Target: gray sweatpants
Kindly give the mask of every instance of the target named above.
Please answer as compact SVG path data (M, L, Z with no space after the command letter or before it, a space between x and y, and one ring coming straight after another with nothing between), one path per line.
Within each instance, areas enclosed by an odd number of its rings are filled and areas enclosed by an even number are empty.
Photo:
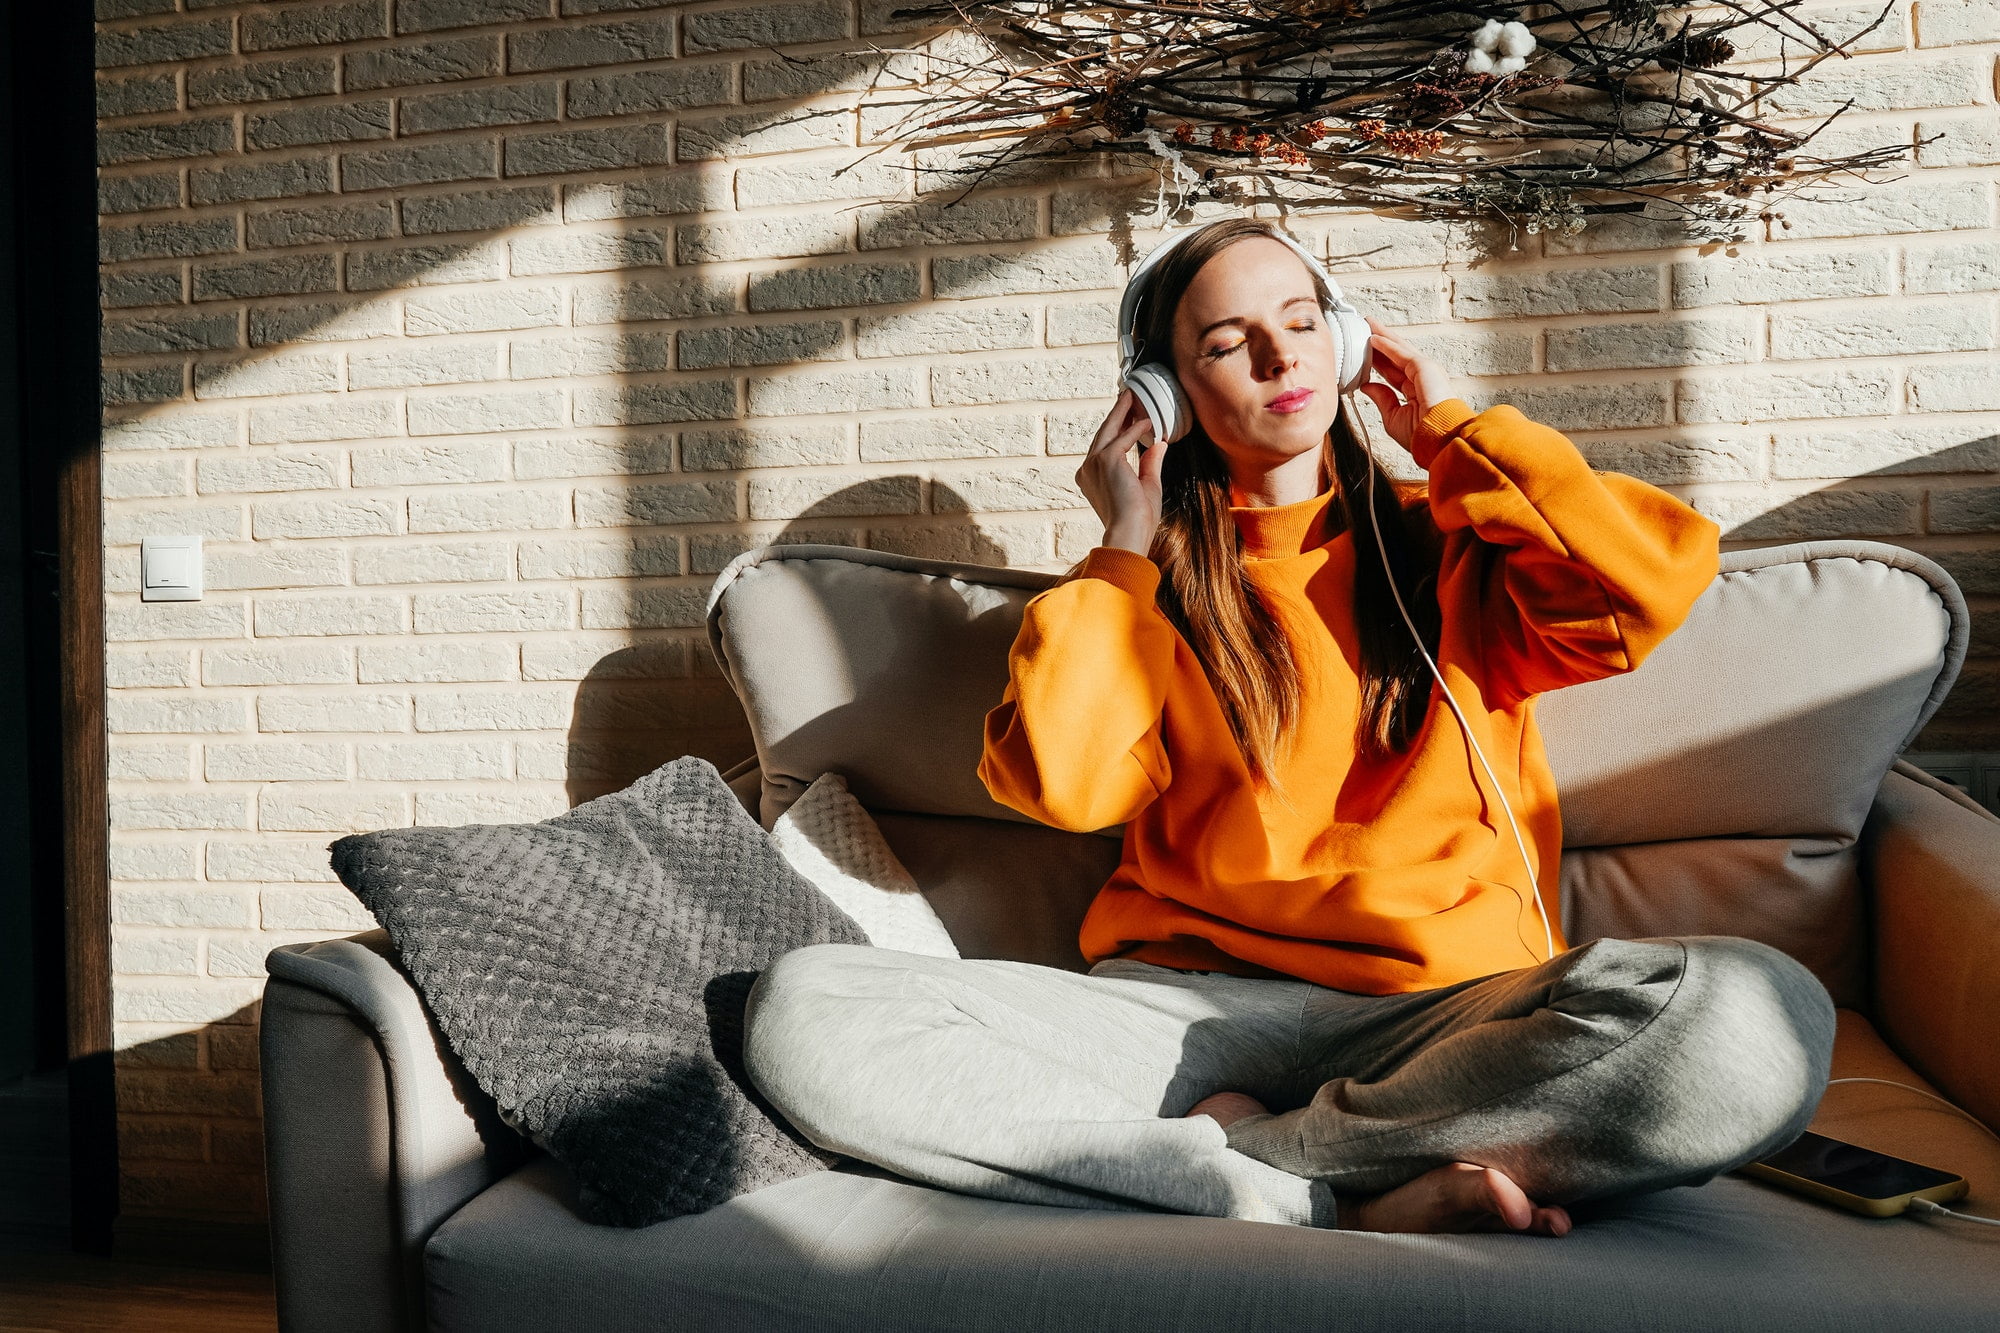
M1561 1204L1700 1182L1782 1147L1806 1127L1826 1086L1836 1017L1828 992L1806 968L1775 948L1734 935L1598 939L1531 966L1425 991L1374 997L1292 980L1180 971L1120 958L1101 961L1086 974L1015 961L948 959L862 945L815 944L780 955L751 989L746 1017L746 1066L756 1087L813 1143L921 1182L971 1194L1060 1206L1174 1212L1323 1227L1336 1226L1341 1195L1376 1194L1454 1160L1503 1170L1538 1204ZM1229 1125L1186 1111L1221 1090L1248 1092L1271 1110Z

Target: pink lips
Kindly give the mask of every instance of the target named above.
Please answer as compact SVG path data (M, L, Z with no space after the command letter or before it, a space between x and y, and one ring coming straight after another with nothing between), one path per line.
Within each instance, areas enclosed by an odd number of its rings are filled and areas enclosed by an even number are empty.
M1265 405L1271 410L1286 413L1299 412L1312 398L1315 392L1311 388L1301 387L1290 390Z

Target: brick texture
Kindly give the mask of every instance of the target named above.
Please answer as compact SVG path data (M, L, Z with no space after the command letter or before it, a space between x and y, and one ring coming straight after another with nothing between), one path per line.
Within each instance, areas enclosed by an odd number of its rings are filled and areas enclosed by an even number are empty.
M542 0L298 0L261 5L98 1L114 991L126 1208L166 1215L261 1217L254 1012L269 948L373 925L327 871L326 842L347 829L546 817L687 752L726 766L750 751L749 731L699 628L706 589L733 555L766 542L806 539L1059 571L1102 534L1073 473L1114 392L1112 310L1127 268L1119 237L1157 235L1150 182L1112 179L1108 164L1024 174L966 196L937 172L959 149L867 156L925 62L869 48L922 42L878 0L687 6ZM1935 139L1902 180L1790 205L1739 245L1693 245L1668 222L1629 218L1478 257L1434 227L1362 214L1293 217L1353 298L1443 362L1475 407L1505 400L1573 435L1597 464L1644 476L1719 518L1729 547L1851 535L1910 546L1957 571L1975 610L1973 686L2000 674L2000 378L1994 354L2000 275L1994 92L2000 24L1979 0L1914 0L1825 78L1778 98L1772 114L1808 124L1851 95L1858 107L1833 128L1855 143ZM137 543L186 531L205 537L209 595L198 604L141 603ZM1949 698L1918 749L2000 747L1988 686Z

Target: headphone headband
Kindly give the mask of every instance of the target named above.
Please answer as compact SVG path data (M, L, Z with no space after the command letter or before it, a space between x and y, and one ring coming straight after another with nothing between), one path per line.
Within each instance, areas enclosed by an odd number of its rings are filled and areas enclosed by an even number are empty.
M1206 225L1202 224L1185 228L1170 235L1146 254L1129 277L1118 314L1118 341L1121 358L1121 373L1130 371L1137 359L1137 339L1132 326L1137 307L1148 285L1147 279L1162 260L1182 242ZM1359 314L1347 300L1334 279L1311 253L1281 229L1275 229L1271 235L1293 250L1325 282L1334 303L1328 310L1344 309Z

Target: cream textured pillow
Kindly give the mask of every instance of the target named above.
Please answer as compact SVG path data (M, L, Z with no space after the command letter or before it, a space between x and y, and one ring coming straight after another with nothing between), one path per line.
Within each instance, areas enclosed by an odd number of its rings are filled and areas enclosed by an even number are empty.
M856 922L877 947L952 958L960 957L947 931L909 873L893 853L872 817L850 792L842 775L830 769L817 777L777 821L770 834L786 861Z

